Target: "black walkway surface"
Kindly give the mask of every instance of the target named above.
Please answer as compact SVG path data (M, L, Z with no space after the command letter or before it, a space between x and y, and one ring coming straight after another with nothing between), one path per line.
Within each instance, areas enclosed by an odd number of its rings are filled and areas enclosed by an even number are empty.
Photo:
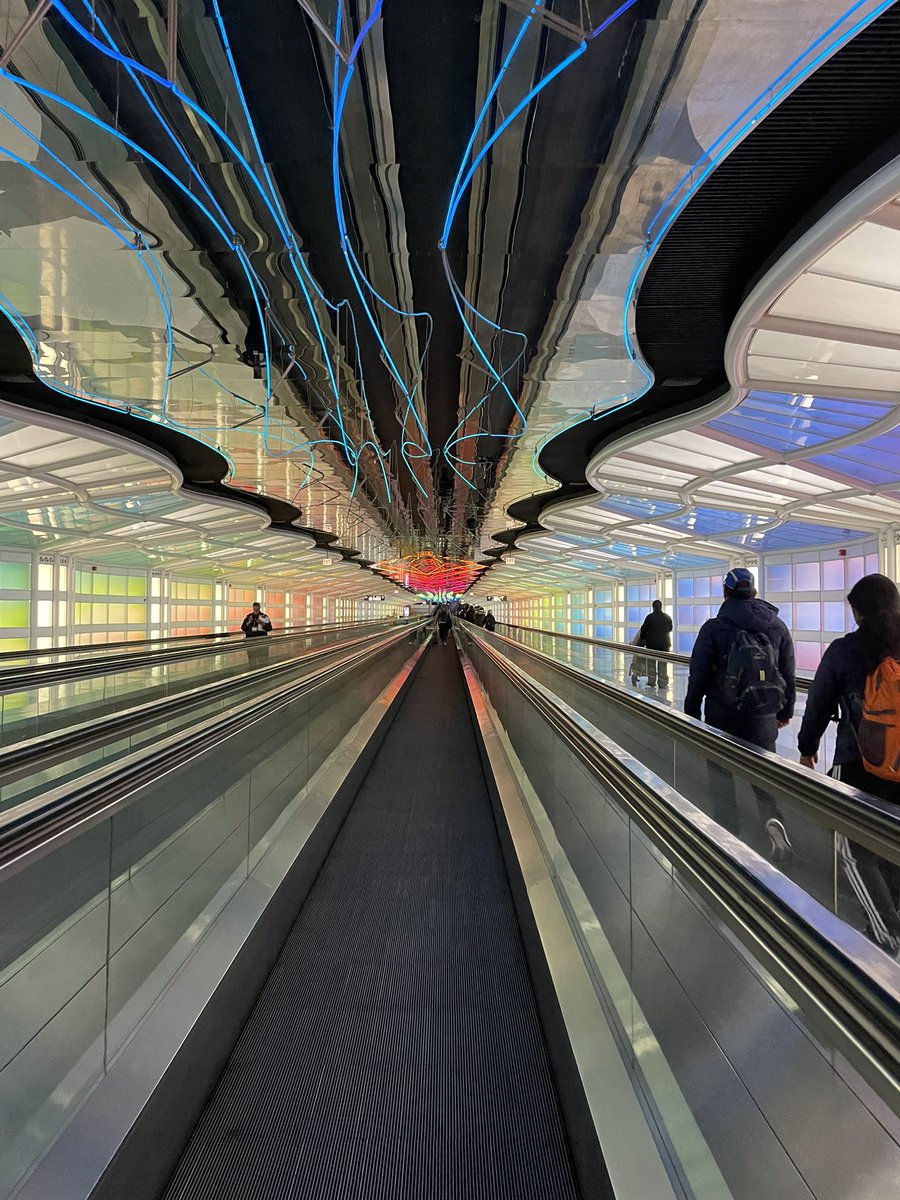
M303 909L165 1195L166 1200L514 1200L573 1200L578 1193L472 726L456 650L432 645Z

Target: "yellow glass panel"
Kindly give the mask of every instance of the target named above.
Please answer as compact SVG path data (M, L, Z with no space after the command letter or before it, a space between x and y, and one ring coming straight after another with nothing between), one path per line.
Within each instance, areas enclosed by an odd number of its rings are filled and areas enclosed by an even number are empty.
M57 601L57 624L63 626L66 624L67 618L67 613L68 605L66 601Z
M68 567L64 564L60 564L58 570L58 585L60 589L66 589L68 585L68 573L69 575Z
M202 584L200 586L198 595L201 600L213 600L213 584Z
M146 612L145 604L129 604L127 607L127 623L130 625L143 624L145 620Z
M107 621L108 606L104 603L96 603L84 606L88 611L88 621L94 625L105 625Z
M109 578L108 573L92 572L92 594L96 596L103 596L108 595L109 583Z
M46 563L40 563L38 566L38 591L52 591L53 587L53 582L54 568L52 564Z
M0 588L7 589L28 590L31 586L31 562L16 562L2 561L0 565Z
M23 601L0 600L0 628L7 629L19 629L30 628L30 602Z
M111 625L118 625L125 624L126 620L126 605L122 604L110 604L108 610L108 620Z
M128 590L127 594L131 597L145 597L147 594L147 582L146 577L132 575L128 579Z
M0 651L25 651L29 649L29 639L25 638L17 639L0 639ZM15 699L14 696L9 699Z
M127 595L127 576L115 574L110 574L109 579L109 595L118 597Z
M151 624L158 625L161 619L161 605L158 603L152 603L150 607L150 614Z
M162 581L160 577L156 576L157 577L151 577L151 596L157 597L161 595L161 587Z
M53 620L53 602L50 600L37 600L37 623L38 627L45 627L52 626Z

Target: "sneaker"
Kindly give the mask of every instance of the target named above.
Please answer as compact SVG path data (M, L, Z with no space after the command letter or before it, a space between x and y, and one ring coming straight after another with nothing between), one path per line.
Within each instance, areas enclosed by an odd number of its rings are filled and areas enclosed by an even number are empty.
M772 857L774 863L787 863L793 860L793 849L783 824L778 818L771 818L765 824L765 829L772 843Z

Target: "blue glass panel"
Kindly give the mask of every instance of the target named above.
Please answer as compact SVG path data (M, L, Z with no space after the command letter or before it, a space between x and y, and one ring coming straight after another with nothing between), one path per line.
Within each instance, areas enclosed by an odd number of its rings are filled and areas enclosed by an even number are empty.
M676 609L676 621L681 626L688 626L693 625L693 606L689 605L678 605Z
M846 559L847 581L847 585L848 589L852 588L854 584L860 580L865 573L865 559L861 556Z
M652 547L623 542L613 542L604 547L610 553L621 557L644 558L661 556L663 552L657 547Z
M894 431L852 446L846 447L833 453L814 456L809 461L813 464L838 472L854 480L880 484L900 481L900 434Z
M596 624L594 627L594 637L599 639L612 640L612 625L608 624Z
M794 590L798 592L820 591L820 568L818 562L794 563Z
M759 392L752 393L732 411L707 423L708 429L725 433L748 443L779 452L814 447L866 427L886 415L891 405L873 401L844 400L802 395Z
M768 592L790 592L792 588L792 572L791 563L766 565L765 574L765 587Z
M711 536L727 532L736 532L743 529L752 530L767 523L771 518L757 514L745 513L733 510L720 510L701 506L693 508L690 512L661 523L665 527L687 532L699 536Z
M843 528L820 526L798 522L786 522L785 524L756 536L751 544L758 550L800 549L813 546L858 539L864 535L862 531ZM723 538L729 543L742 544L743 538Z
M802 602L794 605L794 626L797 630L806 631L815 631L820 629L820 604L816 602Z
M690 653L692 649L695 635L691 632L679 632L676 636L676 650L680 653Z
M847 625L848 610L844 603L832 602L824 602L822 606L823 612L823 631L841 633L845 632Z
M824 591L837 590L844 590L845 559L838 558L822 562L822 587ZM842 625L836 628L843 628Z
M693 586L694 582L691 577L681 577L676 580L676 595L681 598L693 596Z
M602 508L622 515L649 518L677 511L682 505L673 502L625 495L614 495L606 498L602 501Z

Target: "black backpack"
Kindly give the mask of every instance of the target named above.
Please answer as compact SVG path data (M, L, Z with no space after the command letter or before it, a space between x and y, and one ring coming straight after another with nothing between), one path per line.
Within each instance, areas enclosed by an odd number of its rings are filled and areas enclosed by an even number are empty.
M763 633L738 630L729 648L725 661L722 690L726 703L748 717L776 716L783 708L786 698L786 684L779 670L776 652L769 638Z

